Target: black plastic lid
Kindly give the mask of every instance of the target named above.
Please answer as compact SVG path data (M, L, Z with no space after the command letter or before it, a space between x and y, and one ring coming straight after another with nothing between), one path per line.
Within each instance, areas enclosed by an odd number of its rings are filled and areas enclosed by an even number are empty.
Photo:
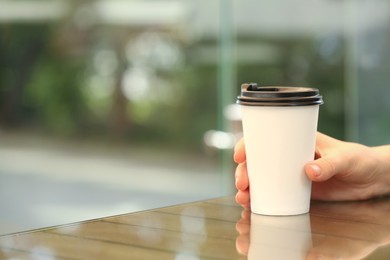
M270 86L259 86L255 83L246 83L241 85L241 95L237 97L237 103L242 105L257 106L300 106L319 105L323 104L322 96L319 93L318 89L302 87L292 87Z

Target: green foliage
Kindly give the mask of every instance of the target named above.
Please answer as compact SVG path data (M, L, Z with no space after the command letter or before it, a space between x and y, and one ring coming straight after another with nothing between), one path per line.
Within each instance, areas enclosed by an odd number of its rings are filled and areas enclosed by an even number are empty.
M55 60L52 56L46 59L42 59L35 67L34 75L28 85L25 94L25 102L32 107L34 107L36 120L40 121L46 127L56 133L68 135L80 130L81 129L84 111L84 100L81 92L82 82L80 75L83 70L83 66L66 63L60 60Z

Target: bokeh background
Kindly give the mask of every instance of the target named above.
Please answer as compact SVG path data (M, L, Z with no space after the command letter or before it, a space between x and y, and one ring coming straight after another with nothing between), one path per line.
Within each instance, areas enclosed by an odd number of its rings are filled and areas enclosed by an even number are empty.
M306 0L98 0L0 0L0 235L8 233L181 203L234 193L232 147L240 136L239 115L234 104L242 82L256 82L260 85L287 85L319 88L325 100L320 112L319 130L337 138L372 145L390 143L390 14L390 2L383 0L358 1Z

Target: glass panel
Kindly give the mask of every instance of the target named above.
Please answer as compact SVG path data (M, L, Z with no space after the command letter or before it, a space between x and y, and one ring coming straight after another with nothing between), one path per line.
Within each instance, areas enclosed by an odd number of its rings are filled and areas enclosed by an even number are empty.
M79 1L18 0L0 2L0 204L2 211L0 234L158 207L234 193L232 147L241 134L240 117L234 104L241 82L257 82L261 85L298 85L319 88L325 100L320 113L319 130L335 137L373 145L389 142L389 88L385 86L389 78L389 2L381 0L369 1L249 0L189 1L175 0L123 1L119 0Z
M373 145L389 143L390 120L388 116L390 111L388 95L390 90L387 86L389 79L389 27L390 12L388 1L379 0L375 1L331 1L327 0L317 1L298 0L290 1L281 0L267 1L244 0L234 2L234 13L236 41L237 85L247 81L257 82L262 85L300 85L319 88L326 102L321 108L319 124L319 130L337 138Z
M377 145L390 143L390 97L390 89L388 85L390 81L390 36L389 32L390 26L390 2L378 0L376 1L351 1L349 6L351 15L351 29L354 33L354 41L350 41L351 48L355 50L354 63L351 69L355 71L356 78L355 82L358 95L358 105L356 113L356 136L359 141L369 145Z
M335 137L343 138L345 121L344 103L345 67L345 40L344 1L309 1L303 0L287 1L283 0L269 1L244 0L235 2L235 21L237 36L236 46L237 78L238 84L250 81L264 86L271 85L305 86L319 88L325 99L325 105L321 106L319 129Z
M219 196L227 191L222 185L219 163L219 151L204 144L203 135L209 130L218 129L217 118L218 66L219 2L166 0L162 1L71 1L21 0L0 2L0 117L1 122L0 143L0 204L2 211L0 234L158 207Z

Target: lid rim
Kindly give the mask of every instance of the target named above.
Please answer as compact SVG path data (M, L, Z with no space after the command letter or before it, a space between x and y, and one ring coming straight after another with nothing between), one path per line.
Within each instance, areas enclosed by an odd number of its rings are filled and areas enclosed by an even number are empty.
M298 106L319 105L323 104L323 100L320 94L318 89L306 87L273 86L265 86L260 87L253 83L245 83L241 85L241 95L237 96L237 103L242 105L261 106Z
M308 102L297 102L293 103L273 102L268 103L260 102L251 102L239 101L239 99L236 103L240 105L249 106L255 106L274 107L279 107L298 106L311 106L322 105L323 103L323 101Z
M280 98L261 98L242 96L237 96L237 99L240 100L245 100L251 102L271 102L275 101L288 102L295 101L297 102L309 100L321 100L322 98L322 96L318 95L317 96L303 97L298 97Z

